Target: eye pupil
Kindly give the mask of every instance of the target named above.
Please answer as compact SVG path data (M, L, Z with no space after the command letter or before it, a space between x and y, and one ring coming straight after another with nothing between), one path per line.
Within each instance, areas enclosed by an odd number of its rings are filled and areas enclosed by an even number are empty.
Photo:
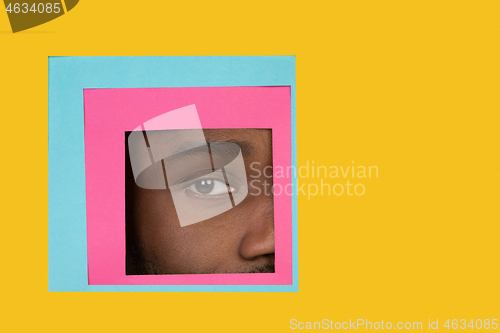
M202 194L207 194L211 192L214 188L214 182L211 180L200 180L195 183L195 187L198 192Z

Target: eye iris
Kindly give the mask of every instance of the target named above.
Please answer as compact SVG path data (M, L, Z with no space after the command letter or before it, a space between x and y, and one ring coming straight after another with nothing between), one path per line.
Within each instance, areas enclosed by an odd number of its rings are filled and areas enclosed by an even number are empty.
M202 194L207 194L211 192L214 188L214 181L210 180L200 180L195 183L195 187L198 192Z

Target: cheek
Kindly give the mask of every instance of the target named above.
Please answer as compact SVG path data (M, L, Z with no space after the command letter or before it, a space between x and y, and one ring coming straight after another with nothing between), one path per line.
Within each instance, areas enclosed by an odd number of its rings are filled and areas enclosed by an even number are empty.
M229 265L238 258L237 254L238 240L242 232L241 225L241 214L233 210L220 215L208 220L184 227L180 226L171 197L167 191L144 191L137 199L137 227L138 239L144 249L146 259L153 262L163 273L194 273L220 269Z
M167 191L155 190L147 190L139 189L135 198L133 207L134 211L134 220L137 244L142 250L147 260L153 261L164 256L164 252L174 245L172 241L176 239L175 235L176 231L175 226L179 224L175 213L170 195Z

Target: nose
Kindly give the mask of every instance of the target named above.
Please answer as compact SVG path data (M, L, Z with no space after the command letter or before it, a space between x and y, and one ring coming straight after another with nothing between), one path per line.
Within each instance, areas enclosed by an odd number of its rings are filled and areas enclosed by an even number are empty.
M240 242L239 251L241 257L247 260L256 260L258 257L274 255L275 251L274 232L274 221L273 198L265 196L257 198L252 214L247 220L246 230Z

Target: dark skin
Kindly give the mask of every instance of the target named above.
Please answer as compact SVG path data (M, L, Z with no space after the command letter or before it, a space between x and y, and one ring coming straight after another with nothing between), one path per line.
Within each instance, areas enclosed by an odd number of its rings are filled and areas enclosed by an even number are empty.
M208 142L233 142L240 145L243 153L248 182L258 179L253 186L248 188L248 195L239 205L219 215L198 223L181 227L174 206L170 190L153 190L140 188L136 185L128 163L126 186L127 222L127 274L199 274L222 273L274 273L274 223L273 196L265 194L264 186L272 185L272 179L266 178L263 172L266 166L272 166L272 134L271 130L249 129L216 129L203 131ZM192 186L184 191L196 191L196 187ZM259 194L255 187L262 189Z

